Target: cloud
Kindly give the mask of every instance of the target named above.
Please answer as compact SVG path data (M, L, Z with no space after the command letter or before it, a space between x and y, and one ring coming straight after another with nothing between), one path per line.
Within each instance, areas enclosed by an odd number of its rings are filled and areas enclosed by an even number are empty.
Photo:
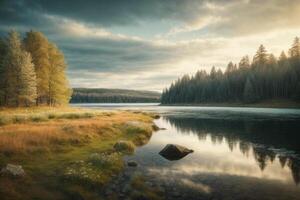
M45 0L35 1L37 0L17 0L13 1L6 0L2 0L3 8L2 10L10 14L16 14L18 17L23 15L15 11L20 11L24 14L24 10L32 10L50 15L68 18L87 23L91 23L103 26L125 25L132 24L138 24L142 20L159 20L163 18L166 19L190 19L193 12L196 16L196 9L201 2L202 1L192 0L188 0L184 1L180 0L166 0L162 1L158 0L154 0L150 1L146 0L117 0L113 1L107 0L92 0L88 1L82 0L66 0L58 2ZM9 20L16 20L12 18Z
M125 1L93 0L89 1L77 0L54 1L38 0L0 0L0 35L4 35L9 29L13 28L23 33L31 29L42 31L51 41L55 42L64 53L68 64L68 74L72 85L78 87L112 87L141 89L160 90L185 73L192 74L199 69L209 69L213 65L224 69L230 60L238 62L240 58L246 54L252 55L260 44L265 44L268 49L278 55L280 51L288 49L293 37L300 35L300 0L194 0L151 0L131 0Z
M300 21L298 20L300 16L300 0L268 0L262 1L258 0L236 1L227 1L227 2L215 0L204 3L201 9L204 12L200 12L199 15L188 20L182 25L178 27L173 27L170 31L170 33L178 33L196 31L200 32L204 30L214 36L224 36L229 37L250 35L260 33L271 32L276 30L280 30L288 28L295 28L300 26Z

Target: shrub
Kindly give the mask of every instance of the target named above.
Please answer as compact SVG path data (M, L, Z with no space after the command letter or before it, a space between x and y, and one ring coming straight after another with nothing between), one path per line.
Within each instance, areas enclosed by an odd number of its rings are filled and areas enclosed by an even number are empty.
M27 117L22 115L15 115L12 120L13 123L23 123L27 121Z
M0 119L0 126L5 125L12 123L12 119L9 117L1 116Z
M130 121L126 123L125 124L125 132L128 134L141 134L145 135L149 137L152 135L152 126L146 123L137 121Z
M90 155L88 161L92 163L93 165L98 167L101 168L110 168L114 166L120 165L120 162L122 162L121 158L119 153L115 152L116 153L104 153L98 154L100 153L94 153Z
M44 115L34 115L30 117L30 120L33 122L38 122L47 121L48 120L48 116Z
M123 153L130 154L134 153L135 149L135 146L133 142L129 141L117 141L119 142L115 143L114 148L117 151Z

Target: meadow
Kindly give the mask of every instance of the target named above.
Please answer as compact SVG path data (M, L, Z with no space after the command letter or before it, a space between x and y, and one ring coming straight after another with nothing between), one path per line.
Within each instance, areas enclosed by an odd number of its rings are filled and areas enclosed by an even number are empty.
M82 199L91 199L103 197L102 188L111 181L110 180L121 172L125 164L122 156L134 153L135 147L147 143L156 128L152 121L155 115L136 112L106 112L64 107L59 108L39 107L34 108L11 108L1 109L0 114L0 166L3 167L7 164L21 165L26 173L23 177L0 176L0 196L4 196L8 199ZM126 141L129 145L121 149L113 148L117 141ZM132 180L137 181L139 177Z

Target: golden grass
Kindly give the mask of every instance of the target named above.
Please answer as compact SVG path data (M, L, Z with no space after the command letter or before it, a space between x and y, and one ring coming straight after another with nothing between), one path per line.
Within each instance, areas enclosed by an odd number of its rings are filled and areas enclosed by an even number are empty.
M92 118L96 116L100 116L104 114L103 112L94 110L90 110L77 108L63 107L34 107L32 108L14 108L16 109L8 108L0 108L0 126L11 124L21 123L36 122L40 122L47 121L55 119L75 119L88 118ZM107 115L109 115L109 113L105 113Z
M96 115L95 117L87 119L85 118L79 118L71 120L60 118L55 118L52 120L45 122L29 122L25 124L11 124L0 126L0 153L10 154L25 153L31 153L37 151L48 151L52 149L55 149L62 145L79 145L88 142L90 139L101 136L104 132L108 132L107 130L112 128L112 125L116 126L131 120L142 120L144 117L149 123L149 118L144 116L127 112L119 112L121 113L107 115L104 113L100 113L103 115ZM111 130L111 134L113 134Z

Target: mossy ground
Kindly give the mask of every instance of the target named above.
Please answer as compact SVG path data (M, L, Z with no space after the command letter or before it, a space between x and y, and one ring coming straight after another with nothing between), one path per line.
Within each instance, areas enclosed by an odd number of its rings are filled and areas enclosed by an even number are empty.
M27 175L22 178L16 178L4 176L0 176L0 195L1 199L99 199L103 198L102 187L121 171L124 165L122 157L124 153L119 153L114 150L113 146L118 140L130 141L137 145L141 145L148 141L151 136L153 129L153 116L142 113L120 112L112 112L110 113L68 108L50 108L36 108L32 109L2 109L0 112L0 118L4 121L9 118L13 119L17 116L23 116L20 121L6 120L10 122L0 124L0 167L4 166L8 163L22 165ZM138 122L138 126L127 122Z

